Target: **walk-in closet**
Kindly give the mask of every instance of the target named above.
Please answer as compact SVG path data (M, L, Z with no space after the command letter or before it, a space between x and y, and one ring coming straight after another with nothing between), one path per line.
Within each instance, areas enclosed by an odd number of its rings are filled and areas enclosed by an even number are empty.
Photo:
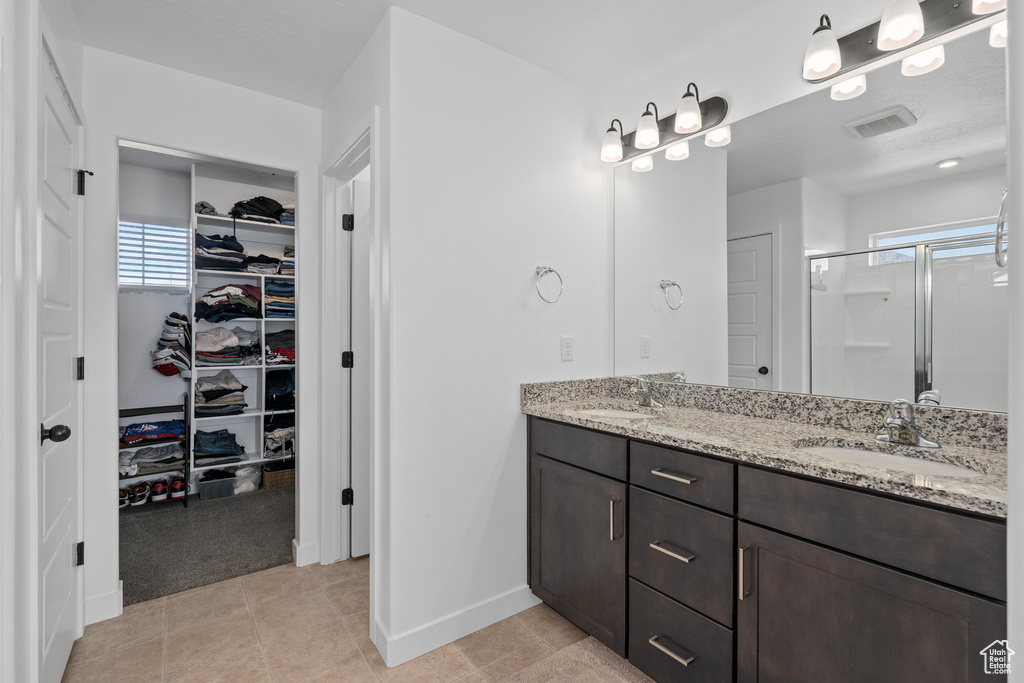
M119 412L118 495L120 522L120 571L126 605L292 562L295 521L295 464L301 450L296 438L296 348L296 225L295 174L123 141L119 147L118 291Z

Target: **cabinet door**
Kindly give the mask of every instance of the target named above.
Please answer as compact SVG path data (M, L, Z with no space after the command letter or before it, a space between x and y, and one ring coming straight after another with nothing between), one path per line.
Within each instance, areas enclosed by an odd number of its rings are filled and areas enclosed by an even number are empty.
M622 483L542 456L532 455L530 493L531 586L535 594L581 629L595 637L621 656L625 656L626 640L626 486Z
M986 675L982 650L993 641L1006 639L1006 607L901 572L743 523L739 526L738 587L737 662L738 681L766 683L877 682L928 683L997 681L1006 677Z

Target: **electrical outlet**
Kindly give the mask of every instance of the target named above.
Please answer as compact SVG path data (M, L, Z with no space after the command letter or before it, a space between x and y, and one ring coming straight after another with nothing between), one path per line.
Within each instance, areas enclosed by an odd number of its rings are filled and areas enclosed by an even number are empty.
M573 360L573 337L570 335L563 335L561 338L561 360L565 362Z
M640 357L645 359L650 357L650 335L640 335Z

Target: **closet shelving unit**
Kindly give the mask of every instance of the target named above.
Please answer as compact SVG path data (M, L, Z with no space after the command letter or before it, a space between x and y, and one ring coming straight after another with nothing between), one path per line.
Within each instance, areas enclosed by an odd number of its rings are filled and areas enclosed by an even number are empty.
M298 455L298 440L294 441L294 454L286 457L267 458L264 429L278 415L295 414L295 410L271 410L266 405L267 373L282 369L296 372L297 364L266 364L266 334L289 329L296 330L296 316L285 318L266 318L265 299L261 302L259 318L238 318L217 323L196 319L196 303L211 289L230 284L256 285L266 297L266 284L271 281L295 282L295 276L192 268L190 318L193 329L192 369L189 394L194 397L198 379L215 375L229 369L246 388L244 393L247 406L240 415L192 416L191 443L195 444L195 432L226 429L235 434L237 442L245 448L245 461L228 465L196 465L194 451L189 454L192 472L197 475L207 470L233 466L254 465L293 458ZM196 163L193 167L192 190L193 202L208 201L225 214L236 202L256 196L272 197L283 204L294 199L294 175L229 166ZM250 254L281 257L286 246L296 247L296 229L292 226L237 219L226 216L192 214L192 230L204 234L233 234ZM260 333L260 363L245 365L203 365L196 359L195 340L198 333L215 327L241 328Z
M161 419L170 414L181 414L185 425L185 436L179 440L186 454L183 466L168 466L157 468L143 475L119 475L119 488L125 488L144 481L153 481L160 478L169 479L169 475L180 474L187 483L190 479L191 446L193 434L191 423L192 412L191 405L191 394L186 393L181 404L125 409L119 410L119 417L121 421L139 417L155 417ZM144 442L131 446L119 444L119 452L140 450L145 447L160 446L171 442ZM188 507L188 495L182 499L184 507ZM169 496L167 502L172 502Z

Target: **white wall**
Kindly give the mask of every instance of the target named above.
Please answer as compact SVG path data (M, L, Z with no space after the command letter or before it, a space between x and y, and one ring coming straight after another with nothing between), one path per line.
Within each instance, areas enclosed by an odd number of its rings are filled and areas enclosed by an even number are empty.
M725 150L692 145L689 160L669 162L656 153L652 172L635 173L628 162L615 169L615 375L685 371L691 383L728 385L727 265L726 214L727 155ZM670 310L659 282L664 279L678 281L685 295L679 310ZM640 335L650 336L649 358L641 358ZM680 293L673 287L669 293L674 306Z
M89 264L85 286L85 353L92 381L86 380L85 447L85 539L91 550L85 578L86 618L88 623L118 615L121 601L118 578L118 512L114 502L117 486L115 465L117 409L117 385L109 380L117 370L117 347L109 342L117 324L116 231L118 204L116 140L123 138L298 172L298 201L301 215L297 226L298 258L303 261L297 284L300 355L310 359L318 356L319 263L314 255L319 253L319 201L320 111L226 84L86 47L84 69L87 167L93 170L86 207L85 261ZM298 552L300 564L317 560L318 517L318 453L310 447L299 461ZM318 392L317 368L304 363L299 371L300 403L308 393L308 404L315 405ZM317 444L318 422L315 409L299 414L299 439L306 444ZM303 250L312 255L304 260Z

